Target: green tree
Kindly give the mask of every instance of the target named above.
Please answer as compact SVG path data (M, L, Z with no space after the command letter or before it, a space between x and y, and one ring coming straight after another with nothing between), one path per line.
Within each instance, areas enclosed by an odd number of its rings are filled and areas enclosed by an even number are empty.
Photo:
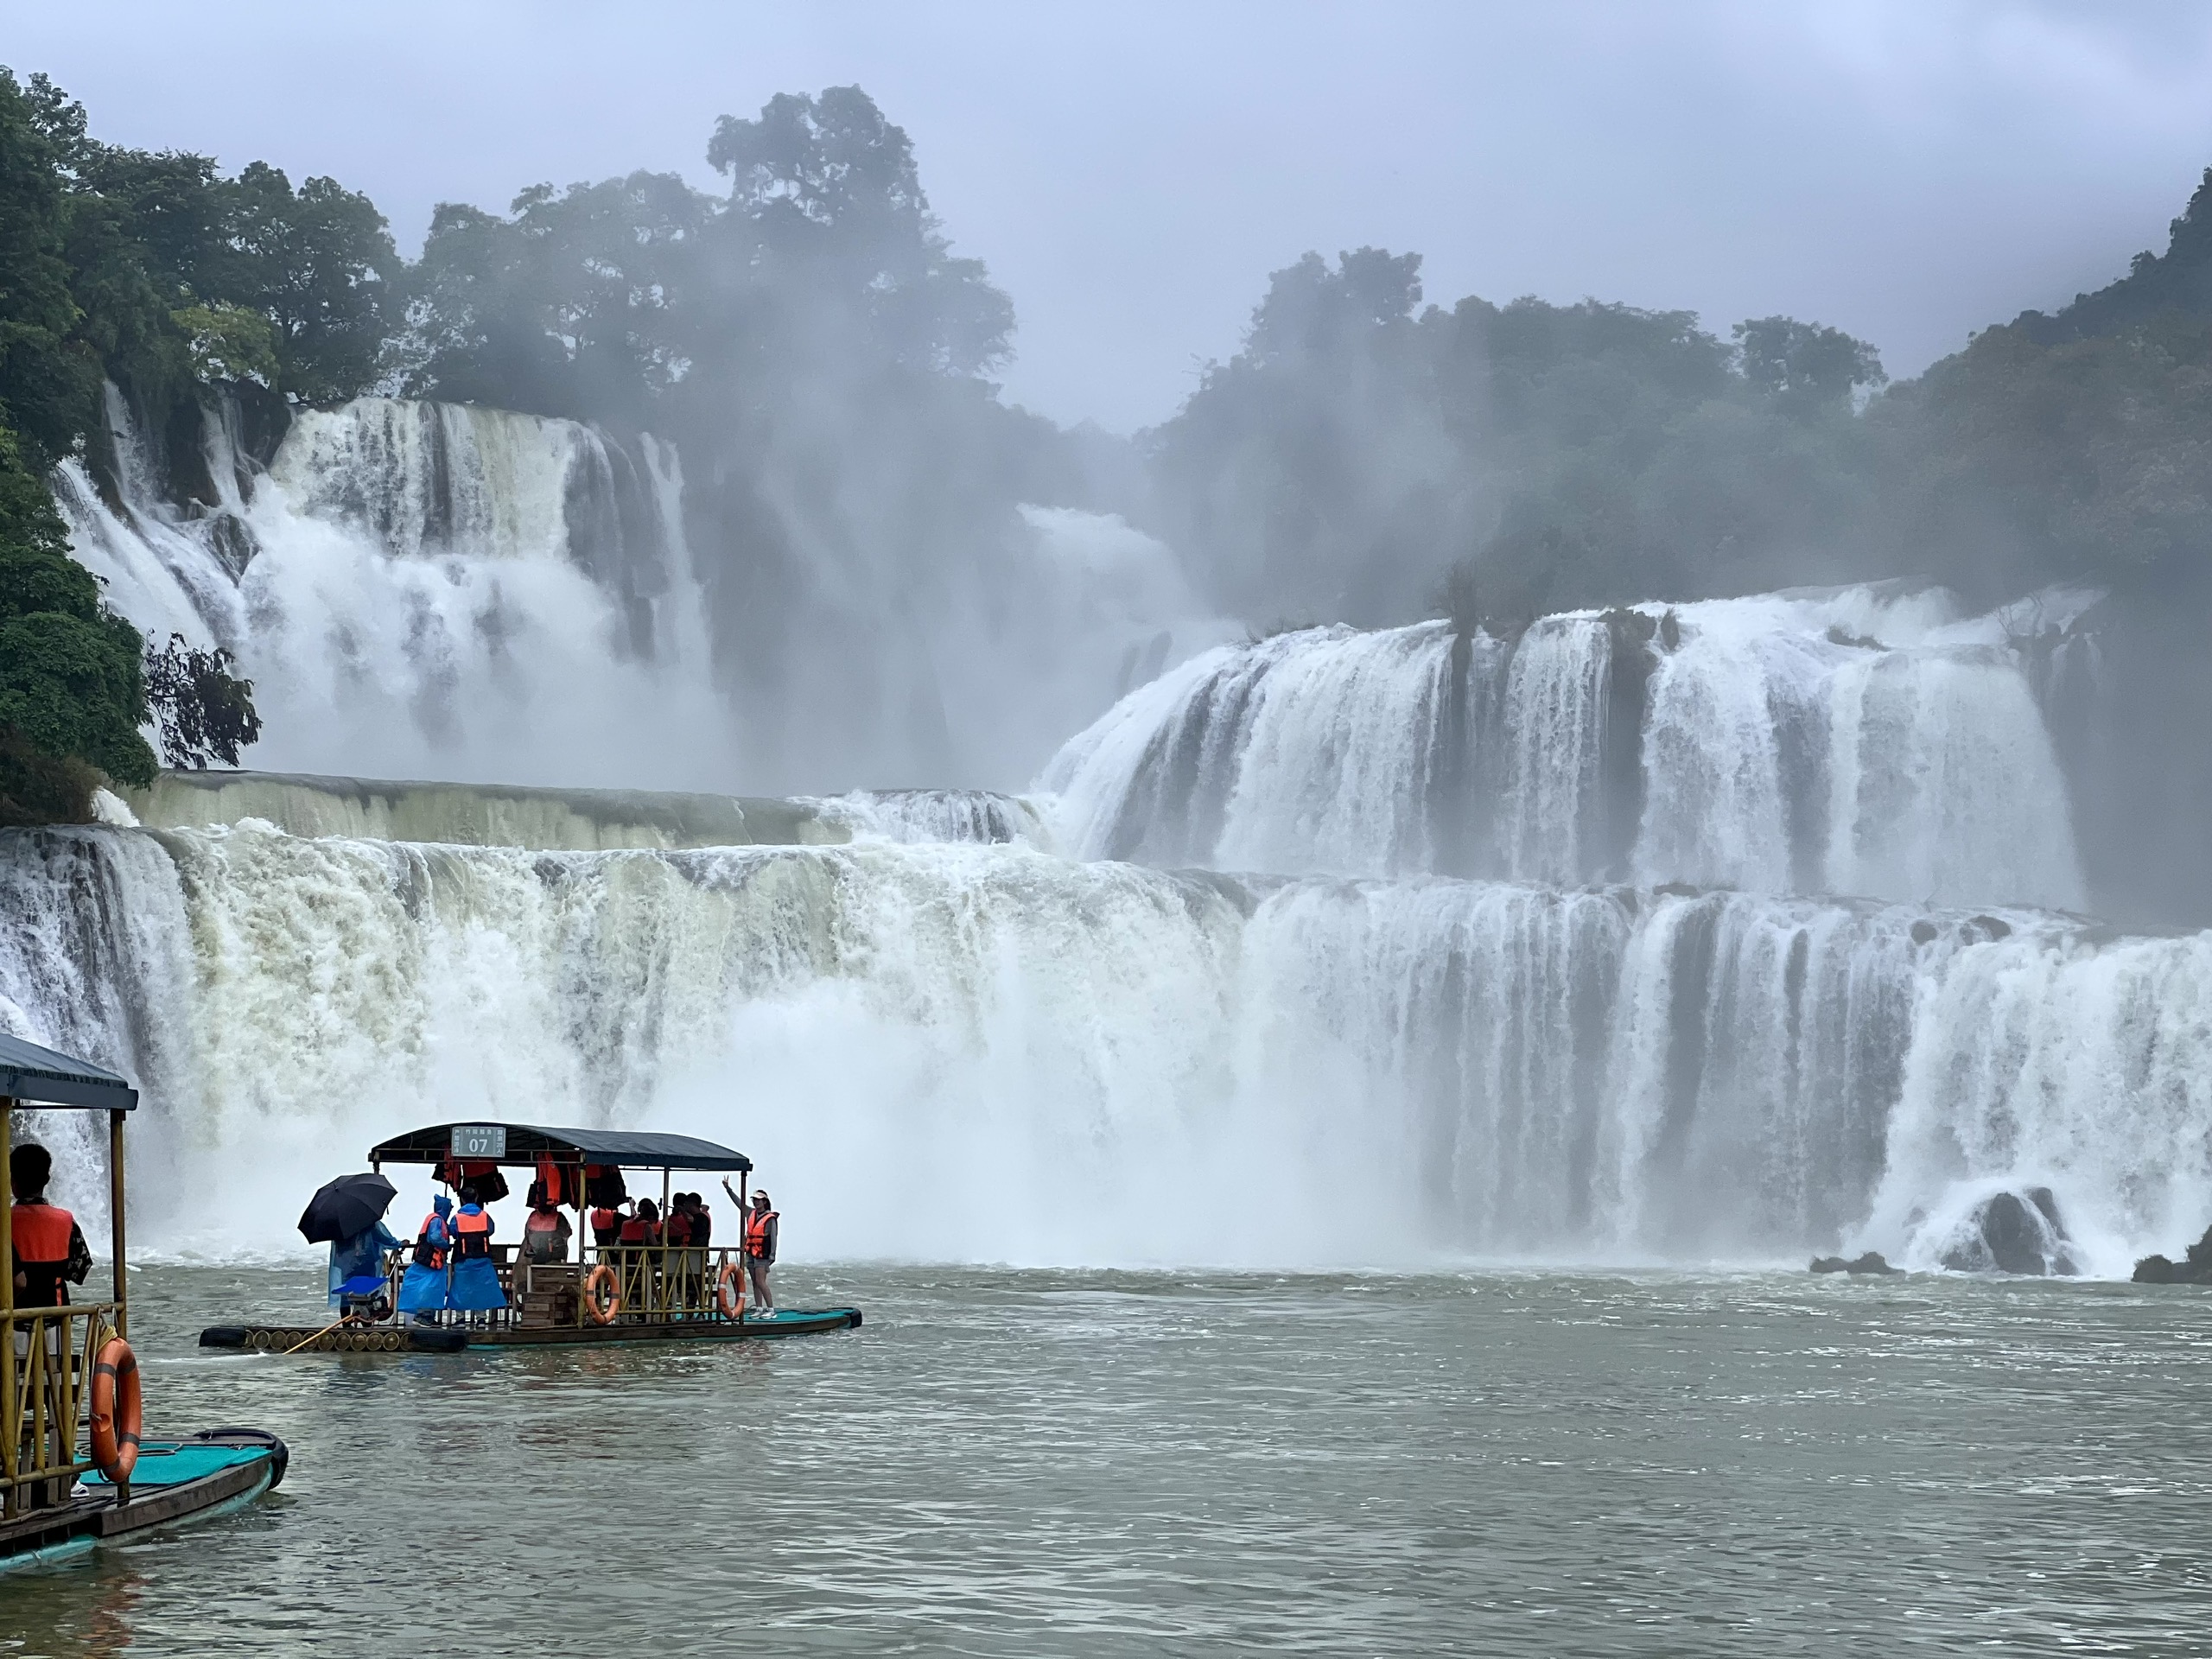
M401 268L385 218L365 195L346 191L330 177L309 177L296 192L283 171L257 161L245 168L226 193L225 276L217 291L200 297L250 307L267 317L274 328L280 389L313 403L344 400L366 389L378 377L389 327L397 327L398 315L387 316L387 297Z
M148 715L139 634L130 623L106 609L93 576L70 557L65 532L41 480L24 467L14 435L0 428L0 823L82 819L99 772L130 785L152 781L155 757L138 729Z
M1832 413L1847 406L1859 387L1878 388L1888 382L1875 347L1834 328L1779 315L1739 322L1732 331L1738 347L1741 373L1751 386L1774 397L1794 414Z
M98 368L73 339L81 315L71 292L62 172L63 146L52 130L52 101L41 76L27 90L5 68L0 68L0 420L17 429L29 464L35 470L66 454L91 419L98 392Z

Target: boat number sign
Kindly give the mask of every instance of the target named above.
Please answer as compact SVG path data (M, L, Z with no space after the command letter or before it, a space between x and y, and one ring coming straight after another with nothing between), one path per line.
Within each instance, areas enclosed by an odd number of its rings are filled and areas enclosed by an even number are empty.
M506 1154L506 1127L503 1125L456 1125L452 1131L451 1154L455 1160L473 1160L504 1159Z

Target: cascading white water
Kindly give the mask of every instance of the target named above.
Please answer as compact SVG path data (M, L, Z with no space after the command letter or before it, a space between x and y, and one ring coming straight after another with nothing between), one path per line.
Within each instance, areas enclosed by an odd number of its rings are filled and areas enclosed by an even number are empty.
M262 766L309 771L543 783L652 785L728 782L740 769L732 718L712 683L701 601L675 504L681 486L673 450L644 436L633 458L589 427L492 410L370 398L296 416L265 474L238 457L219 407L203 424L204 462L220 499L212 510L162 499L128 412L111 387L108 403L121 503L112 511L74 461L59 469L56 491L77 556L107 582L111 601L156 639L171 632L231 648L255 684L265 733L252 758Z
M1025 798L974 790L911 789L854 791L841 797L798 802L854 836L871 836L903 843L938 842L1015 844L1046 851L1052 850L1049 832L1038 809Z
M738 1142L761 1160L815 1255L868 1253L1056 1262L1357 1262L1481 1255L1769 1258L1848 1241L1924 1254L1935 1224L1991 1183L2048 1180L2099 1271L2202 1228L2212 1097L2203 1083L2212 940L2100 939L2063 918L1618 889L1568 892L1464 880L1253 880L1067 861L1014 847L893 845L569 853L295 837L251 824L205 831L61 830L0 835L0 1025L124 1067L148 1090L141 1148L175 1178L142 1183L136 1236L162 1249L279 1248L298 1195L388 1131L475 1116L662 1125Z
M978 790L888 790L796 802L254 776L168 790L154 829L0 834L0 1027L119 1065L148 1090L135 1135L158 1169L137 1236L163 1249L282 1249L298 1196L385 1132L441 1117L567 1118L684 1128L744 1144L805 1221L804 1251L1071 1262L1403 1262L1459 1255L1765 1258L1842 1245L1936 1264L1991 1192L2049 1185L2093 1271L2189 1241L2212 1218L2212 938L2112 938L2056 913L2082 902L2063 785L2005 615L1962 619L1941 593L1864 588L1542 619L1515 636L1323 628L1217 649L1168 550L1116 520L1033 510L999 605L931 671L942 708L1013 755L1127 692L1051 762L1044 804ZM109 399L120 511L71 462L56 480L76 550L136 621L238 650L270 723L257 764L437 779L733 787L743 772L742 725L715 689L672 451L556 421L376 398L298 416L265 474L243 457L232 410L205 423L207 500L176 505L118 397Z
M1078 854L1179 865L1372 875L1440 870L1571 884L1610 876L1777 893L1843 893L1929 903L2080 906L2083 896L2062 773L2028 682L1998 619L1956 619L1943 595L1864 588L1543 619L1509 643L1432 624L1374 633L1319 629L1210 653L1133 695L1062 749L1039 782L1059 798L1057 833Z

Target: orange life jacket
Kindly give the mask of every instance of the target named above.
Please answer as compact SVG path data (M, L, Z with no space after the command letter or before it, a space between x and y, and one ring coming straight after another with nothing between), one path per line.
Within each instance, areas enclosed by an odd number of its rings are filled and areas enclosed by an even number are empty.
M11 1211L11 1236L14 1258L20 1263L60 1263L68 1260L70 1238L74 1222L72 1211L41 1201L14 1204Z
M769 1251L771 1225L778 1219L779 1212L772 1210L765 1211L747 1211L745 1221L744 1248L746 1255L758 1258L765 1258Z
M493 1224L490 1216L480 1208L472 1215L465 1206L455 1214L450 1224L455 1238L455 1253L458 1259L466 1260L489 1257L489 1242Z
M547 1206L533 1210L525 1223L525 1234L554 1234L559 1231L563 1217L557 1208Z
M557 1208L562 1205L563 1186L561 1169L550 1156L541 1156L537 1161L537 1168L543 1192L543 1200L546 1205Z
M450 1237L445 1219L434 1210L425 1219L419 1232L412 1259L415 1264L434 1271L442 1271L446 1265L447 1250L445 1243L437 1241Z
M591 1211L589 1216L594 1243L602 1245L619 1241L624 1220L618 1210L602 1205Z

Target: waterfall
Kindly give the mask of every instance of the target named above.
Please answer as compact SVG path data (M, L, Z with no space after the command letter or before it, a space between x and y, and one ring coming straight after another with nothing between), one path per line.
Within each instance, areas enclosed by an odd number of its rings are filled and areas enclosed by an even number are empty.
M1039 780L1058 798L1056 834L1078 854L1173 865L1357 875L1454 873L1572 884L1607 879L1950 904L2079 908L2084 899L2063 778L2023 664L1996 619L1961 618L1941 594L1863 588L1543 618L1513 639L1455 635L1441 622L1367 633L1321 628L1207 653L1131 695L1062 749Z
M683 524L682 467L667 445L505 412L374 398L288 416L217 398L188 454L147 436L111 390L104 449L54 475L74 550L137 623L236 651L268 721L255 772L164 777L111 827L0 832L0 1027L117 1066L143 1089L134 1237L166 1252L282 1250L301 1195L395 1129L472 1116L675 1128L740 1144L770 1172L804 1252L1035 1262L1350 1265L1501 1258L1771 1261L1842 1248L1938 1265L1992 1192L2048 1185L2090 1271L2190 1243L2212 1217L2212 936L2124 936L2088 922L2071 813L2046 720L2089 666L2066 629L2089 595L1969 616L1941 591L1892 584L1545 617L1512 630L1306 628L1245 641L1198 610L1168 549L1116 519L1041 508L885 624L914 671L819 652L765 715L724 696ZM1029 756L1083 720L1025 797L977 788L893 788L780 801L734 794L764 729L821 694L831 721L881 692L968 734L967 753ZM51 1115L66 1197L96 1216L102 1196L77 1184L79 1122ZM785 756L825 741L804 723L779 734Z
M2049 1183L2097 1270L2201 1230L2209 1195L2208 938L2110 938L2061 916L1615 888L1564 891L1482 880L1239 878L1065 861L1015 846L893 843L571 852L292 836L251 821L228 829L10 831L0 839L0 1025L123 1068L148 1094L133 1134L177 1179L142 1184L134 1236L166 1250L276 1248L298 1196L381 1135L416 1122L476 1116L658 1125L736 1142L761 1160L817 1253L1044 1261L1401 1262L1461 1256L1773 1259L1847 1243L1923 1255L1958 1208L1993 1183ZM1316 1220L1355 1215L1349 1241Z
M200 460L215 499L170 499L138 425L111 386L107 435L116 459L113 499L104 499L81 461L64 461L54 486L76 556L105 582L111 602L158 641L172 632L232 649L255 684L265 734L251 759L275 770L569 785L715 786L736 780L740 746L730 709L714 686L704 613L678 511L682 477L674 450L647 435L626 446L591 427L495 410L373 398L295 414L265 472L238 449L236 410L219 398L202 412Z
M856 791L842 797L804 802L825 821L855 835L874 836L901 843L938 842L1015 844L1046 851L1052 850L1050 834L1036 805L1024 798L980 790L910 789L886 791Z

